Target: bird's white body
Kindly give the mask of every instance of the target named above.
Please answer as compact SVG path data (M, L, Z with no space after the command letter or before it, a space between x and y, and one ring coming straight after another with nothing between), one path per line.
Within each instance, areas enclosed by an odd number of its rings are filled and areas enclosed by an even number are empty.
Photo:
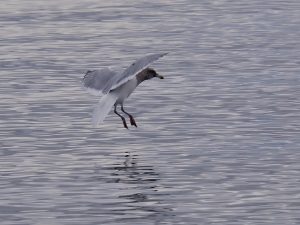
M121 73L114 71L109 68L104 68L100 70L87 71L83 79L83 85L87 91L94 95L103 95L99 102L95 107L93 114L92 122L95 127L103 122L105 118L110 111L112 107L117 105L121 105L123 111L123 103L125 99L129 97L141 81L137 79L137 75L147 67L151 63L166 55L168 53L160 53L158 54L151 54L143 57L134 62ZM127 113L130 117L132 124L136 126L133 117Z
M118 98L117 97L116 104L122 104L126 98L128 98L133 91L134 91L138 84L137 80L134 76L134 78L128 81L124 84L117 88L111 91L112 93L116 94Z

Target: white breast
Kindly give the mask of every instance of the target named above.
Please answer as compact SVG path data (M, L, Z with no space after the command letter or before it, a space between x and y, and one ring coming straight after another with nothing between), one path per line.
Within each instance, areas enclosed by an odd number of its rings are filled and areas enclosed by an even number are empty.
M137 86L138 83L136 78L134 78L117 88L112 91L118 94L118 98L116 102L118 104L124 103L123 102L124 100L129 97L129 96L134 90Z

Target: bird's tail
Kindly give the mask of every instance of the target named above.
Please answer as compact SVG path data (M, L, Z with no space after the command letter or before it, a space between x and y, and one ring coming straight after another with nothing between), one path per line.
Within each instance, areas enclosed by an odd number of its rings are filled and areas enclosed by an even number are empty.
M117 99L117 97L116 95L112 93L108 93L102 97L95 107L93 113L92 123L94 127L96 127L103 122L106 116L107 116Z

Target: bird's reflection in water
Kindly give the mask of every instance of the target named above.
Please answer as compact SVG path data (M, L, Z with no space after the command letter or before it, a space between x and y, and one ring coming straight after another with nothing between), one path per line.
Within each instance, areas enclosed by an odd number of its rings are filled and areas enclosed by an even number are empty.
M138 163L138 155L134 155L130 153L126 152L124 158L123 162L110 168L105 168L113 171L110 175L114 178L109 180L110 184L111 183L137 184L143 186L148 189L154 189L155 191L156 182L159 181L159 175L158 173L154 171L154 169L152 165L143 165Z
M136 159L137 155L132 155L128 152L126 152L124 164L125 167L129 167L137 165L136 164Z
M127 201L119 203L128 208L122 212L124 215L129 214L132 216L131 219L135 218L134 215L139 216L135 219L142 219L153 220L157 222L165 219L171 216L172 209L166 202L164 198L168 194L164 194L159 192L160 186L160 174L155 171L153 165L145 165L145 163L139 163L138 155L136 155L126 152L122 162L118 165L105 169L111 169L112 171L110 178L105 182L112 183L124 184L124 190L122 187L122 194L117 197L121 199L126 199Z

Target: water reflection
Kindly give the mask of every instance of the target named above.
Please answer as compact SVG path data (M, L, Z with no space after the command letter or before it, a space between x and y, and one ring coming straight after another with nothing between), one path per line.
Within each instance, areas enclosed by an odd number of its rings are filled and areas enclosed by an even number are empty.
M139 162L139 155L126 152L121 162L115 165L101 168L101 170L106 170L111 171L110 174L111 179L106 179L105 183L112 183L123 184L127 191L117 196L121 200L118 207L122 207L120 211L114 210L115 213L120 213L124 215L131 215L133 216L129 216L131 220L145 219L153 221L160 222L174 216L172 213L172 209L167 203L164 197L168 195L160 193L160 175L151 164L147 165ZM138 212L139 216L134 215L132 213ZM121 186L121 193L124 188Z
M133 155L129 153L126 153L125 157L124 155L124 160L123 165L117 165L112 168L114 171L111 175L117 177L116 183L124 183L143 184L147 184L151 186L150 184L154 185L159 179L159 174L155 172L153 166L149 165L139 165L138 162L138 155Z

